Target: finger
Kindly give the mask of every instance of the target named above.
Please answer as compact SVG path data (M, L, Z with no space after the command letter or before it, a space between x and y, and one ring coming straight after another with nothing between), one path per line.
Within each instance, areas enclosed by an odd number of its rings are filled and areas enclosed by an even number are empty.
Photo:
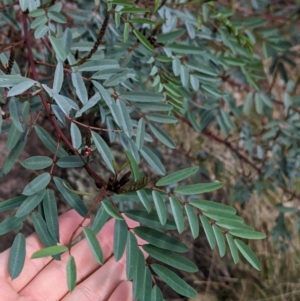
M132 288L132 282L128 281L124 281L119 284L119 285L108 300L109 301L121 301L119 300L126 301L133 301Z
M82 282L76 286L73 292L67 294L62 300L63 301L82 300L80 301L97 300L108 300L111 295L113 294L116 289L122 282L126 281L125 262L125 256L120 261L116 262L112 256L102 267L97 269L95 272ZM117 301L125 300L122 298Z
M20 293L20 295L25 295L36 294L50 301L60 300L63 296L67 294L68 290L66 278L66 264L69 257L68 252L61 255L61 261L53 261L46 266ZM80 282L94 272L100 265L94 258L86 239L85 239L71 247L71 253L75 260L77 271L77 283ZM101 231L97 234L97 238L100 243L104 258L105 259L109 258L112 254L113 240L114 220L110 219L104 226ZM55 290L51 289L55 286Z
M13 288L17 291L19 291L29 283L52 259L51 257L46 257L38 259L31 259L31 255L38 250L44 247L35 233L26 238L26 256L25 260L24 267L21 274L17 279L11 280L8 271L8 265L10 249L7 250L0 254L0 277L4 278L8 282L10 282ZM71 210L59 216L59 221L60 241L62 245L68 244L72 234L76 228L83 218L75 210ZM77 232L77 236L80 233L81 229Z
M69 254L63 254L60 261L53 261L42 270L20 293L20 294L25 295L34 293L45 298L47 297L47 301L58 300L62 298L68 291L66 279L66 263L68 260ZM85 238L71 248L71 253L75 260L77 269L77 283L79 283L90 275L101 266L97 263ZM104 226L101 231L97 234L97 238L100 244L103 253L104 261L111 257L113 252L114 224L114 220L110 219ZM129 228L132 228L138 225L138 223L128 219L125 219ZM55 286L55 290L51 289Z

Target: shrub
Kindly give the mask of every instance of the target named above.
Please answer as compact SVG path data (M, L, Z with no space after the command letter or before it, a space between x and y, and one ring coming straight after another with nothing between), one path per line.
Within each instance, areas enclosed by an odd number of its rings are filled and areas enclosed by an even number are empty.
M221 257L229 250L234 262L238 262L240 253L255 268L260 270L260 261L243 240L265 238L264 234L255 231L238 216L234 207L202 198L201 194L212 198L211 192L222 187L221 181L212 181L210 159L214 162L214 178L229 183L222 192L232 203L238 202L242 205L249 200L253 192L266 195L271 191L282 190L287 197L300 198L292 189L298 175L298 129L299 125L298 92L299 79L287 69L295 66L293 47L298 41L297 31L281 22L288 20L292 23L299 9L298 5L286 5L284 12L281 5L264 5L265 1L240 2L233 8L228 4L200 1L170 1L136 2L121 0L101 1L78 1L76 5L28 0L22 0L18 5L8 0L1 9L3 31L6 35L0 58L2 63L0 83L2 95L0 120L1 134L8 132L6 147L9 151L1 171L4 177L11 171L27 143L31 142L35 134L53 156L33 156L22 161L21 166L31 170L39 170L38 175L25 186L22 195L0 202L0 211L13 210L12 215L0 223L1 234L20 229L27 218L31 217L35 229L45 248L32 256L57 256L71 246L59 246L57 206L54 192L49 188L50 182L70 206L86 219L96 204L101 205L90 227L82 229L97 259L101 263L101 245L94 238L109 217L116 220L114 255L118 261L127 247L127 277L134 282L134 297L144 301L147 290L153 286L152 293L160 297L159 289L149 276L155 273L182 296L194 297L196 292L172 271L157 263L146 265L134 234L149 243L142 247L150 256L168 265L192 272L197 269L194 264L180 255L189 250L182 242L165 233L165 229L183 232L186 218L193 237L197 239L201 225L212 249L217 246ZM198 164L167 174L163 163L165 154L159 150L158 144L175 151L174 137L178 134L180 143L186 141L185 125L194 131L196 140L189 143L193 146L201 147L200 151L193 149L189 154ZM92 205L87 207L77 191L68 182L57 175L59 169L83 168L100 191ZM18 259L18 265L10 266L10 274L13 279L21 272L25 256L24 236L20 231L15 239L11 252L10 263ZM94 170L96 151L100 154L103 161L113 175L108 179ZM120 144L128 159L121 163L112 153L112 143ZM273 238L289 237L280 217L273 232ZM132 231L128 230L124 215L141 223ZM280 216L297 209L277 204ZM51 126L39 122L39 116L47 116ZM68 268L69 280L75 277L75 270ZM148 164L152 168L151 174L143 172ZM70 253L69 267L75 263ZM267 65L269 59L269 75L264 72ZM130 198L132 208L124 206ZM74 287L74 281L69 281L71 291ZM176 149L185 153L184 147L180 146ZM207 148L212 141L217 147ZM137 281L145 282L144 286L137 285ZM225 148L220 155L220 145ZM277 30L277 23L284 24Z

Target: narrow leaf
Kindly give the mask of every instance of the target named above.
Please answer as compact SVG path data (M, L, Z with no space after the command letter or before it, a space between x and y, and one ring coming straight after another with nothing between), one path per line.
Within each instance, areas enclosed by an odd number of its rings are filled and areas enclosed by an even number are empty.
M161 195L158 191L154 190L153 189L152 194L153 200L156 208L159 219L162 225L166 225L165 224L167 220L167 216L166 207L163 199Z
M154 285L152 289L151 296L151 301L163 301L163 297L162 293L160 289L157 285Z
M216 240L219 250L220 257L222 257L224 256L226 252L226 248L224 235L222 231L220 230L218 226L214 225L212 226L216 239Z
M146 265L143 253L142 254L141 250L138 250L137 264L137 268L135 276L133 280L133 294L134 300L138 300L141 296L143 293L144 288L143 287L145 276L146 268L145 264Z
M174 252L183 253L188 251L188 249L185 244L184 244L180 241L164 233L157 230L153 229L144 226L140 226L133 229L136 235L145 240L151 244L160 248L161 248L174 251Z
M24 235L22 233L18 233L15 237L10 251L8 264L9 266L9 273L11 278L13 279L17 278L20 274L23 268L25 262L26 250L26 244Z
M75 88L76 94L81 102L82 104L86 104L88 100L88 95L86 87L82 77L80 73L72 73L71 77L72 79L72 83Z
M36 82L31 80L27 80L27 81L22 82L14 86L8 91L7 96L9 97L14 96L20 94L21 94L33 86Z
M237 264L239 261L239 255L238 250L233 238L232 237L229 233L225 233L227 234L225 235L227 240L232 257L235 264Z
M210 183L194 184L181 187L177 187L175 190L175 192L180 194L187 195L200 194L210 192L218 189L222 187L223 185L224 184L220 182L216 182L214 183Z
M52 256L66 252L68 249L68 247L60 245L61 246L51 246L37 251L32 254L31 259L40 258L50 256Z
M165 96L162 94L161 93L147 92L141 91L143 92L134 91L130 91L132 92L124 92L120 94L120 97L125 99L126 100L134 102L162 102L165 100Z
M36 177L36 178L26 185L22 193L23 194L29 196L29 195L33 195L42 190L48 185L51 179L50 173L46 172Z
M21 132L25 131L24 130L23 126L20 120L20 107L19 102L15 97L11 97L9 101L9 109L10 115L16 128Z
M56 163L56 165L62 168L75 168L84 166L86 164L81 157L75 155L71 155L69 156L63 157L59 159Z
M146 48L152 52L154 49L152 45L151 44L141 32L137 30L133 30L134 33L138 39L145 47Z
M185 296L189 298L194 298L198 295L196 291L181 278L176 274L163 266L158 264L152 264L151 267L159 277L175 291L179 294Z
M231 234L231 235L247 239L262 239L266 238L266 235L263 233L252 230L237 229L233 229L228 232Z
M59 59L63 62L66 60L67 56L66 52L61 41L55 37L50 35L49 34L49 39L55 52Z
M123 220L117 220L115 221L114 234L114 256L116 261L119 261L121 258L125 250L127 240L128 230L126 222Z
M28 169L34 170L38 170L46 168L52 165L53 161L51 158L44 156L35 156L27 158L23 161L20 162L22 166Z
M151 210L151 205L146 192L144 189L139 189L141 190L137 190L136 192L141 202L147 211L149 213Z
M189 224L193 238L197 238L199 234L199 221L198 217L191 206L187 204L184 206L188 218Z
M150 213L143 210L128 210L124 212L127 217L142 224L152 228L163 229L168 230L172 230L176 229L176 227L173 221L168 219L167 219L165 224L163 226L161 223L156 213Z
M38 236L42 243L45 247L54 246L56 245L56 242L49 233L46 223L41 214L37 212L33 212L32 215L31 215L34 228ZM55 256L57 260L58 258L59 260L59 256Z
M206 216L201 215L200 218L201 223L205 233L207 239L212 250L213 249L214 249L216 245L216 241L213 229L209 221Z
M64 75L63 66L62 62L58 62L58 63L55 70L54 76L53 87L53 91L56 91L54 92L59 93L61 89L64 78Z
M187 178L195 173L199 170L199 168L198 166L194 166L194 167L187 168L170 174L160 179L155 185L158 186L164 186L179 182L180 181Z
M56 154L56 147L57 143L56 143L48 132L42 127L38 125L37 125L33 128L35 128L35 131L39 138L41 140L48 150L49 150L54 154ZM64 156L68 156L68 153L60 146L58 150L57 154L59 158Z
M144 145L142 149L140 151L142 155L151 167L158 173L162 175L163 175L166 173L165 168L158 157L154 154L154 152Z
M72 142L72 146L76 149L78 150L81 146L82 142L82 136L80 131L77 125L73 122L72 122L70 127L70 131Z
M200 200L193 200L188 203L204 211L209 210L218 210L223 211L229 214L236 214L236 209L233 207L220 203L212 201Z
M164 144L168 147L171 148L175 148L175 144L174 142L168 134L158 127L156 125L149 123L149 126L152 132L158 140Z
M238 239L234 239L234 241L237 247L242 254L249 263L256 269L260 271L261 269L261 265L258 258L257 257L253 251L242 241Z
M43 200L43 207L45 214L45 219L48 231L54 240L54 241L58 243L60 241L59 236L59 227L58 216L56 200L55 199L54 194L51 190L47 189L46 194Z
M184 228L184 221L182 207L179 201L174 197L170 196L169 199L173 216L176 224L177 229L179 233L179 234L183 232Z
M112 163L115 160L109 148L105 142L101 137L100 135L95 132L92 131L92 137L94 141L96 147L98 151L101 155L106 164L113 173L114 171L114 169Z
M123 220L123 217L122 216L112 204L109 200L106 199L102 201L102 205L108 214L113 217L119 220Z
M76 285L77 273L76 265L74 257L71 255L70 255L66 266L67 282L68 289L70 292L73 291Z
M15 208L20 206L27 198L27 196L22 196L24 195L20 196L19 196L11 198L7 200L3 201L0 202L0 212L4 212Z
M140 118L139 122L138 122L136 138L136 143L138 150L141 150L142 146L143 147L145 135L145 122L144 118Z
M143 247L144 251L154 258L164 263L180 270L181 270L192 273L193 273L199 270L198 269L196 265L191 261L183 256L172 251L169 251L164 249L158 248L152 245L146 244L148 245L143 245Z
M53 177L55 184L58 189L70 206L76 210L81 216L85 217L85 216L88 211L84 203L80 197L76 194L69 190L72 189L69 184L68 187L71 189L67 189L64 185L65 181L58 177Z
M27 198L21 205L18 209L16 213L16 217L20 217L28 215L32 210L38 206L38 205L43 199L45 195L46 191L46 189L43 189L37 193L29 196Z
M96 235L99 232L107 221L109 217L109 215L105 209L104 210L104 206L101 206L97 213L92 225L92 229Z
M83 231L86 238L89 246L92 252L94 257L99 264L103 264L104 260L103 255L99 242L92 229L85 227L83 227Z
M139 249L136 238L133 233L129 232L128 233L127 245L126 254L126 272L127 280L132 280L135 276L137 269L137 260Z

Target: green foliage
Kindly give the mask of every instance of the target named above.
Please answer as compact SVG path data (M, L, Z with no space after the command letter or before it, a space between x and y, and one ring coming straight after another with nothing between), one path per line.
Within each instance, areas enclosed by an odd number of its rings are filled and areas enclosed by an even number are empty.
M22 37L12 34L6 37L7 44L0 47L0 134L8 133L5 147L8 151L0 174L5 179L13 168L27 168L35 177L30 179L20 195L0 202L0 212L12 210L12 214L0 223L0 235L21 228L27 217L31 217L36 232L45 248L36 252L31 258L50 256L58 260L60 254L69 250L70 256L66 267L68 288L73 291L76 283L76 266L70 246L59 246L59 229L56 193L81 215L83 220L90 217L95 204L101 204L90 226L82 229L96 261L103 263L103 254L96 236L108 219L115 219L114 244L114 256L117 261L125 254L127 279L133 281L133 294L137 300L163 300L162 291L152 280L152 274L156 274L180 295L194 298L197 292L167 267L154 263L148 263L140 249L164 264L187 272L196 272L196 266L180 254L188 251L186 244L164 232L176 229L180 235L187 227L195 239L204 234L211 249L218 247L220 258L230 253L236 265L241 255L257 270L261 269L259 259L244 241L265 238L265 234L256 231L237 214L237 208L249 201L254 192L261 196L282 190L286 199L300 197L294 187L299 177L299 80L289 71L297 65L293 47L299 40L298 33L283 26L276 27L276 21L281 18L293 22L298 4L291 11L287 7L286 16L270 1L240 1L234 6L228 1L154 1L150 4L123 0L95 1L77 1L73 11L68 11L61 2L24 0L17 4L7 0L0 13L3 32L21 32ZM89 180L100 190L91 206L86 205L76 190L57 173L58 169L85 169ZM17 233L9 259L9 274L15 279L22 271L25 255L25 242L23 234ZM272 233L273 240L290 238L290 234L284 223L284 214L297 212L274 202L279 215ZM192 159L192 166L169 171L166 161L168 151L175 157L176 151ZM45 153L17 161L26 145L30 144L35 134L45 148ZM94 170L100 158L113 175L108 179ZM114 143L120 146L128 161L124 163L114 153ZM138 227L130 230L125 217L141 223ZM215 201L216 189L230 205ZM139 247L136 236L145 240L147 244ZM186 141L192 149L188 154L183 146ZM50 122L40 122L40 114ZM211 141L218 145L217 150L211 147Z

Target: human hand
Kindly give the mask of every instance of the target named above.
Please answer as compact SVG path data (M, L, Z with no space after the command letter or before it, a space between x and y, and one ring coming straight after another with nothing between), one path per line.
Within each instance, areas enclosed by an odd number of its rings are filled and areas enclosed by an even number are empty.
M76 244L71 249L71 253L74 257L77 268L77 285L71 293L68 292L66 277L66 264L68 260L69 254L65 253L61 255L61 261L54 260L50 257L35 259L31 259L32 254L43 247L35 233L29 236L26 240L26 257L24 267L19 277L13 280L9 277L8 270L9 249L0 254L0 300L7 301L81 301L89 300L114 301L133 301L132 292L132 283L126 280L126 272L125 255L117 263L113 256L114 220L110 219L104 226L97 236L102 249L105 262L101 267L94 258L86 240L82 240ZM64 245L68 244L72 234L82 219L74 210L70 210L59 217L60 229L60 242ZM133 228L139 224L135 222L127 219L128 225Z

